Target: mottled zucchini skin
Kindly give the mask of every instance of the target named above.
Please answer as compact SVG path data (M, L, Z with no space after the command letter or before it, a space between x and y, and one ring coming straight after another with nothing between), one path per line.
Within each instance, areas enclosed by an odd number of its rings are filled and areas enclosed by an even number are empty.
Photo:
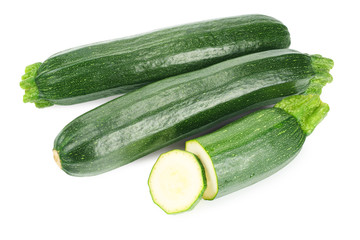
M45 100L52 104L68 105L92 100L116 94L128 92L148 84L165 78L200 69L222 61L247 54L266 50L286 48L290 45L290 37L287 27L274 18L262 15L247 15L184 25L128 38L92 44L64 51L52 56L42 63L36 74L35 81L38 91L37 101Z
M194 139L201 145L211 158L216 174L218 186L218 191L214 198L220 197L238 190L253 184L275 173L289 163L300 151L304 143L306 136L296 118L279 108L269 108L271 109L260 110L234 122L210 134Z
M287 49L281 49L257 53L225 61L203 69L169 78L156 82L117 98L94 109L73 120L60 132L55 141L54 148L59 154L62 169L70 175L83 176L99 174L121 166L179 140L211 127L217 123L245 111L277 102L283 97L304 92L315 74L311 64L311 56Z

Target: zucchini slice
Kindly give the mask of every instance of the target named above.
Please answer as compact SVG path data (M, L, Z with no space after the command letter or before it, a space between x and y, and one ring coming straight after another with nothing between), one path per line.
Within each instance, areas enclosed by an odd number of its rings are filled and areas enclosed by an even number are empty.
M173 150L171 151L160 155L160 156L153 167L149 177L148 183L153 201L163 210L168 214L179 213L193 208L200 200L206 186L205 171L199 160L194 154L180 150Z

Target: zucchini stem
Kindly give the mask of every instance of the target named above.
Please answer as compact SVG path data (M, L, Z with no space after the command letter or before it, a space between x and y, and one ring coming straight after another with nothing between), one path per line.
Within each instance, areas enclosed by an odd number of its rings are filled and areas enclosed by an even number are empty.
M332 82L333 78L331 74L327 72L318 72L320 73L316 73L316 74L310 81L310 83L305 93L306 94L320 95L322 92L322 88L328 83Z
M282 109L297 119L302 129L307 136L311 134L316 127L326 116L329 110L329 105L321 101L319 95L312 94L310 95L298 95L292 96L285 98L274 106L281 109Z
M34 103L36 107L41 108L42 108L54 105L52 103L44 99L40 99L39 96L39 91L35 81L35 78L38 70L42 63L38 62L33 64L26 67L25 69L25 73L22 77L22 79L20 83L20 87L25 90L25 93L23 97L23 102L25 103L29 102Z
M332 82L333 78L329 71L333 68L334 64L333 60L320 56L322 55L311 55L312 66L316 74L310 81L310 83L304 95L300 95L290 96L284 99L275 105L275 107L282 109L297 119L302 129L307 136L311 134L318 124L324 119L327 114L329 110L329 104L323 103L320 99L320 95L324 86L328 83Z
M315 75L310 81L310 83L305 93L306 94L311 94L320 95L322 91L322 88L328 83L332 82L333 78L329 71L333 68L334 64L333 60L321 56L321 55L317 54L315 55L311 55L311 58L312 66L316 74Z
M315 54L310 56L311 58L313 68L317 71L322 72L328 72L332 69L334 65L334 61L332 59L323 57L322 56L318 54Z

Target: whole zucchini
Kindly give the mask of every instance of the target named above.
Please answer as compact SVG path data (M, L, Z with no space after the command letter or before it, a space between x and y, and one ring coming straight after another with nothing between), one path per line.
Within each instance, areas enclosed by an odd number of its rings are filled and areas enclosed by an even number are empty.
M319 82L332 80L329 72L329 60L316 55L311 56L287 49L262 52L248 55L225 61L200 70L168 78L151 84L125 95L121 96L86 113L69 123L58 135L54 144L54 158L64 171L71 175L82 176L99 174L131 162L147 154L213 126L217 123L245 111L277 102L283 97L304 92L309 87Z
M46 107L54 104L67 105L88 101L112 95L131 91L145 85L165 78L200 69L219 62L247 54L266 50L286 48L290 45L290 37L286 26L274 18L262 15L245 15L236 17L222 19L189 24L132 37L97 43L71 49L55 54L42 63L36 63L27 67L20 86L25 89L24 102L33 102L38 107Z

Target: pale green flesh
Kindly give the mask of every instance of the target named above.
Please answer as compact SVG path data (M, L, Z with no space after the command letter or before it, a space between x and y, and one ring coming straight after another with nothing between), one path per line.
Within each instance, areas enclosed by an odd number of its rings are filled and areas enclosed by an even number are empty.
M173 150L171 151L160 155L151 172L149 178L148 183L153 201L164 211L169 214L178 213L192 209L200 200L204 191L206 185L204 169L199 160L194 154L180 150Z
M210 157L206 151L201 145L200 143L195 140L191 140L186 142L186 151L190 152L196 155L200 160L205 169L206 179L207 183L207 187L204 192L203 197L204 199L209 200L213 199L216 195L218 191L217 175L212 161Z

